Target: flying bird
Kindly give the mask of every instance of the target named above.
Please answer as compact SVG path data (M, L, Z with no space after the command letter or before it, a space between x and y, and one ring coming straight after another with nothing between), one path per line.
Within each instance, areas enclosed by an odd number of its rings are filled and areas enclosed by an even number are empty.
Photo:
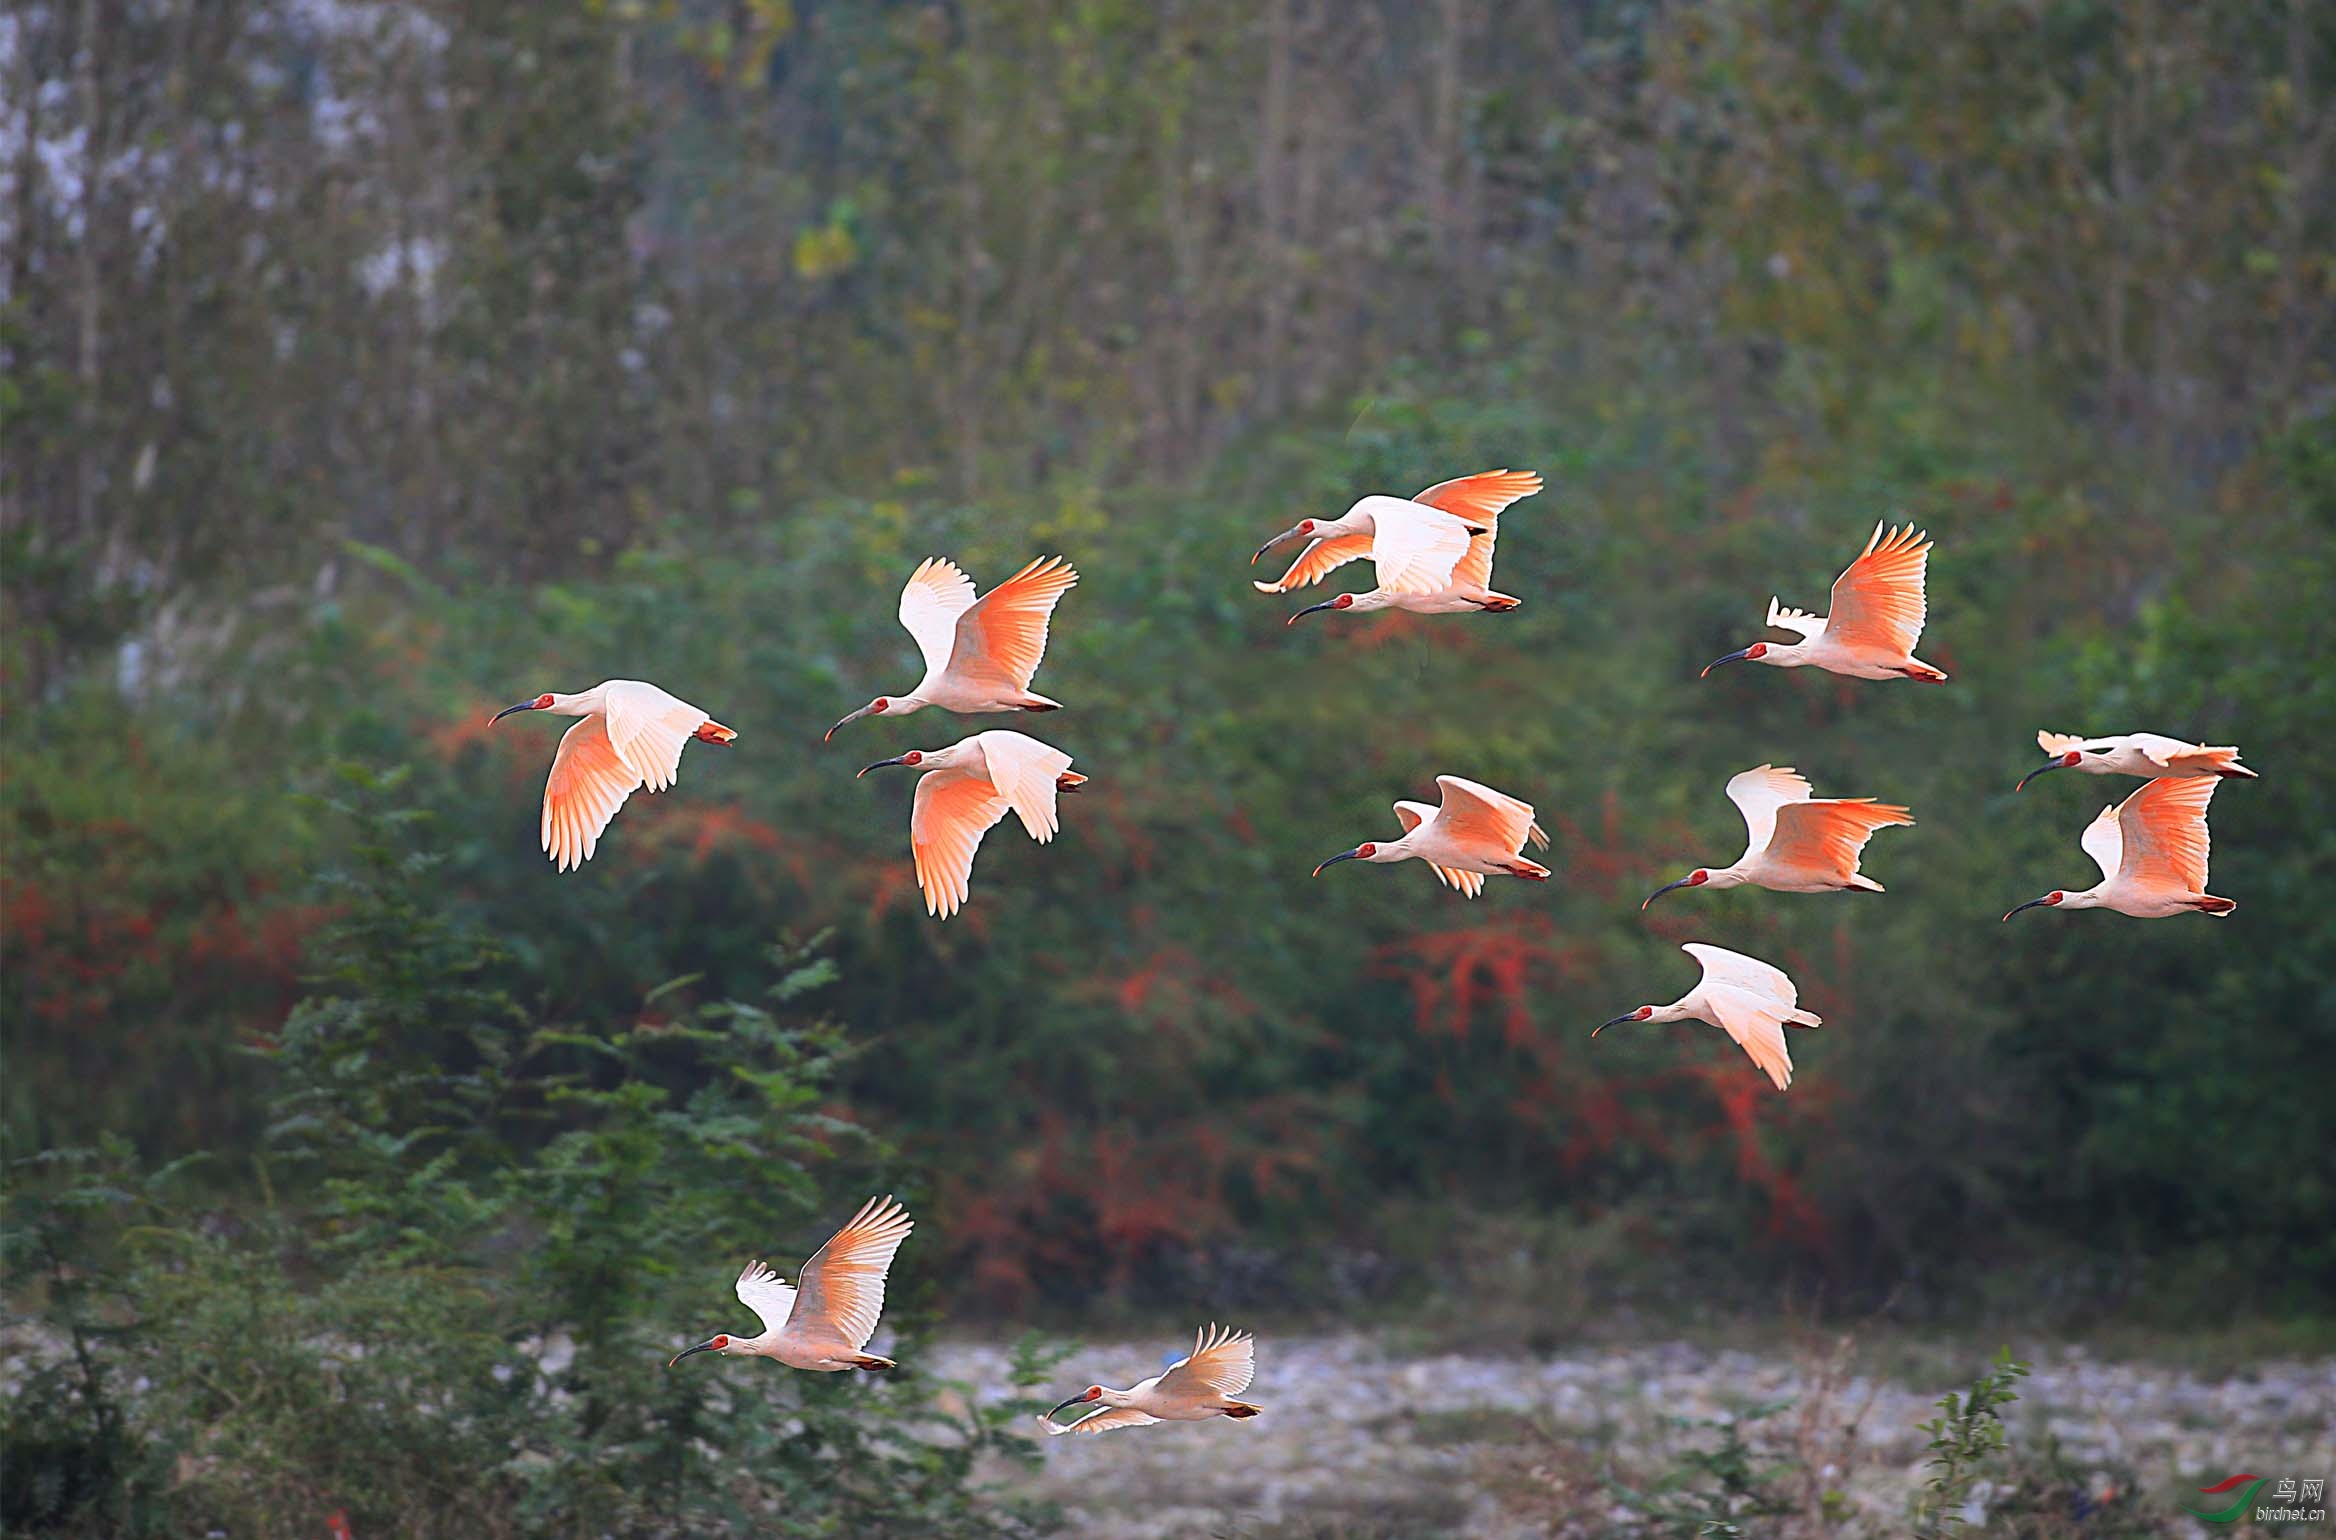
M1731 866L1716 870L1699 868L1657 890L1642 905L1642 910L1665 893L1681 887L1727 888L1749 884L1783 892L1884 891L1882 885L1858 871L1862 849L1877 829L1915 823L1906 807L1878 803L1872 798L1812 799L1810 783L1789 767L1761 766L1735 775L1726 784L1726 794L1742 813L1748 832L1747 852Z
M1329 865L1348 860L1384 863L1416 858L1428 862L1445 884L1472 899L1481 893L1485 875L1504 874L1541 882L1550 879L1550 869L1520 854L1527 839L1543 849L1550 843L1531 805L1468 779L1447 775L1437 777L1441 806L1401 800L1392 806L1406 833L1393 842L1363 844L1329 858L1313 870L1318 877Z
M858 775L893 765L921 768L911 812L912 853L917 879L929 913L945 921L965 903L975 853L984 835L1012 809L1035 842L1050 843L1059 826L1057 794L1076 791L1088 778L1068 770L1073 758L1017 731L993 730L975 734L943 750L910 752L865 766Z
M719 1334L674 1356L669 1366L700 1352L772 1358L791 1367L812 1371L877 1370L896 1368L894 1360L864 1351L882 1313L887 1270L914 1225L903 1207L892 1197L872 1198L805 1263L793 1288L760 1261L750 1261L735 1283L738 1299L760 1319L765 1330L754 1338Z
M1864 552L1836 580L1831 591L1831 614L1823 618L1770 601L1766 624L1800 633L1800 643L1759 642L1715 660L1702 673L1742 659L1781 667L1813 666L1834 673L1867 679L1910 678L1931 682L1946 682L1946 673L1912 656L1926 619L1925 578L1930 541L1910 525L1885 533L1879 522Z
M1040 1418L1049 1434L1096 1433L1165 1421L1198 1421L1220 1416L1242 1420L1259 1415L1263 1407L1237 1399L1248 1387L1254 1375L1254 1338L1247 1332L1234 1333L1213 1324L1197 1333L1194 1351L1171 1364L1162 1374L1142 1381L1124 1391L1094 1384L1061 1402ZM1068 1407L1099 1402L1106 1408L1067 1425L1055 1423L1054 1417Z
M1784 973L1765 962L1710 944L1689 942L1681 948L1697 960L1704 971L1698 985L1680 1000L1665 1006L1644 1005L1602 1024L1591 1033L1593 1040L1604 1028L1627 1022L1700 1020L1726 1031L1781 1091L1790 1085L1793 1067L1782 1030L1786 1027L1813 1029L1823 1025L1820 1016L1797 1008L1797 989Z
M545 711L581 719L562 736L546 785L541 822L542 847L561 872L576 868L594 855L599 837L637 786L657 793L674 785L684 744L691 739L725 745L738 736L733 729L710 719L707 713L654 685L632 680L609 680L577 695L545 693L499 711L492 722L521 711Z
M957 713L1059 710L1061 703L1029 690L1048 643L1050 616L1063 594L1079 580L1076 570L1060 557L1037 559L977 600L973 581L946 558L933 557L919 564L902 590L898 619L917 642L927 669L921 682L906 695L880 696L833 724L825 738L849 723L870 714L903 715L931 706Z
M1365 498L1338 521L1305 520L1260 549L1258 556L1283 540L1306 535L1310 542L1280 581L1253 583L1260 592L1276 594L1318 582L1330 572L1358 558L1370 557L1378 570L1377 587L1368 593L1343 595L1301 611L1289 621L1322 610L1370 611L1387 608L1430 614L1511 610L1522 601L1489 589L1499 513L1516 500L1539 493L1543 484L1538 473L1500 470L1443 482L1408 501L1384 497ZM1452 522L1458 521L1466 541L1456 540Z
M2160 918L2194 910L2221 918L2236 908L2235 901L2206 893L2210 844L2206 809L2221 780L2209 776L2151 779L2120 803L2103 809L2082 834L2080 843L2102 872L2103 880L2091 889L2075 892L2056 890L2015 907L2003 919L2029 907L2106 908L2138 918Z
M2257 773L2239 763L2238 748L2207 746L2152 733L2141 733L2088 739L2039 730L2036 740L2049 759L2023 776L2014 789L2020 791L2038 775L2062 768L2077 768L2091 774L2120 774L2152 778L2216 777L2257 778Z

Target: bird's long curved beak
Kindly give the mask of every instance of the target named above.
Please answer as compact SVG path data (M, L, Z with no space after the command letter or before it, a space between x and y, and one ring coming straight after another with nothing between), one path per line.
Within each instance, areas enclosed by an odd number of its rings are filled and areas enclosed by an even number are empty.
M2035 768L2023 776L2015 786L2015 793L2024 790L2025 786L2038 775L2054 770L2065 768L2065 763L2060 757L2056 756L2042 765Z
M902 765L907 762L905 756L887 759L869 764L856 773L855 778L861 778L871 771L877 769Z
M490 720L491 725L514 713L538 709L534 700L532 699L519 703L506 708Z
M1085 1399L1084 1395L1075 1395L1059 1403L1045 1414L1045 1420L1051 1421L1064 1409L1084 1403Z
M2007 921L2015 914L2025 909L2042 905L2047 905L2050 901L2048 897L2039 897L2017 906L2003 915L2002 920Z
M1258 548L1252 559L1252 565L1256 564L1265 554L1276 546L1298 537L1302 530L1297 526L1293 526L1273 537Z
M1706 665L1699 675L1699 678L1708 676L1711 671L1724 665L1745 659L1750 655L1750 648L1748 647L1719 658Z
M1649 896L1642 904L1642 912L1650 906L1657 898L1677 888L1694 885L1692 876L1668 883Z
M678 1364L682 1359L695 1354L712 1350L713 1343L709 1341L684 1350L669 1361L669 1369Z
M831 741L835 733L844 726L869 714L874 707L868 706L854 711L839 720L829 728L823 738L823 742Z
M1336 601L1329 601L1311 606L1291 616L1285 625L1293 626L1299 618L1316 612L1337 609Z
M1602 1023L1599 1027L1593 1029L1591 1036L1593 1040L1597 1035L1608 1027L1622 1023L1635 1021L1639 1018L1635 1010Z
M1330 865L1349 860L1358 859L1360 854L1360 846L1333 856L1318 865L1314 870L1313 875L1318 876Z

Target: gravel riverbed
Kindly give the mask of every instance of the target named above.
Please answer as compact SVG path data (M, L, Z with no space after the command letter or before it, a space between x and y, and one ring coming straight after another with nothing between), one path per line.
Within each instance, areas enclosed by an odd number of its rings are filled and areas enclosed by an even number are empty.
M1784 1401L1751 1438L1789 1464L1812 1509L1825 1504L1839 1533L1902 1534L1928 1438L1916 1428L1985 1361L1974 1354L1967 1369L1871 1368L1838 1341L1754 1351L1668 1342L1579 1348L1542 1358L1451 1353L1406 1357L1361 1333L1263 1338L1251 1397L1268 1409L1254 1421L1160 1426L1046 1440L1042 1470L1012 1482L1063 1504L1081 1531L1125 1537L1211 1536L1508 1537L1598 1533L1623 1515L1610 1482L1638 1484L1672 1465L1680 1448L1717 1441L1714 1430L1679 1427L1668 1419L1721 1419ZM2017 1446L2034 1452L2056 1437L2072 1500L2101 1502L2122 1483L2153 1509L2179 1518L2177 1502L2235 1472L2336 1480L2336 1360L2260 1362L2218 1373L2101 1358L2067 1347L2039 1352L2007 1418ZM1124 1385L1158 1370L1163 1343L1085 1345L1052 1377L1063 1395L1093 1381ZM1002 1350L951 1342L931 1368L976 1384L999 1385L1006 1371Z

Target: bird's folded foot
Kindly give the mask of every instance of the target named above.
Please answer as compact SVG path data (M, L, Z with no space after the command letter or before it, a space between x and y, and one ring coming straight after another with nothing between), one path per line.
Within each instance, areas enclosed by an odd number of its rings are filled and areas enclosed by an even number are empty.
M737 734L733 729L714 721L710 720L698 726L693 735L697 740L713 744L727 744L736 738Z
M861 1370L874 1371L895 1369L897 1365L895 1361L878 1355L861 1353L852 1360L853 1367Z
M1058 775L1057 786L1060 793L1075 793L1089 780L1087 776L1075 772L1065 771Z
M1225 1416L1235 1419L1244 1419L1254 1417L1260 1414L1264 1408L1259 1405L1230 1400L1223 1410Z

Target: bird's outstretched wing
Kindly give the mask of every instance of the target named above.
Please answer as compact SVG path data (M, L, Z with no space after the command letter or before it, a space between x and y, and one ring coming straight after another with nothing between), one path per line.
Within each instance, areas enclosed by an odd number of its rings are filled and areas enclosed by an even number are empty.
M1681 948L1696 959L1703 969L1704 983L1770 998L1789 1008L1797 1005L1797 988L1782 971L1760 960L1710 944L1689 942Z
M1247 1389L1254 1375L1254 1340L1250 1333L1232 1331L1212 1324L1197 1333L1194 1351L1162 1373L1158 1388L1163 1395L1196 1396L1211 1390L1225 1396L1237 1396Z
M609 740L616 753L652 793L668 789L676 780L683 747L708 719L707 713L652 684L628 680L606 682L601 688Z
M886 1276L897 1251L914 1227L910 1218L895 1198L872 1198L800 1269L798 1306L791 1320L810 1332L828 1328L855 1350L864 1348L877 1326L884 1303Z
M1827 632L1828 620L1796 608L1784 606L1772 595L1765 621L1769 627L1795 630L1807 640L1814 640Z
M1485 880L1482 874L1457 868L1435 865L1432 869L1444 883L1471 900L1481 895Z
M1319 582L1331 572L1350 562L1372 555L1373 537L1366 534L1351 534L1312 540L1281 578L1274 582L1253 581L1253 587L1262 593L1279 594Z
M918 883L930 914L945 920L959 910L969 894L970 873L981 838L1007 813L1010 805L982 772L963 767L926 772L918 781L911 816L912 854Z
M761 1320L766 1332L777 1332L786 1324L797 1300L797 1289L782 1282L778 1274L760 1260L749 1262L736 1281L736 1292L741 1301Z
M1481 840L1509 854L1518 853L1536 825L1535 812L1532 805L1466 778L1441 774L1437 779L1442 798L1437 821L1457 839Z
M1387 506L1374 511L1375 533L1372 552L1379 590L1392 593L1433 594L1452 585L1456 568L1468 550L1471 538L1466 524L1451 514L1392 499L1381 499Z
M2122 870L2132 881L2161 884L2194 893L2203 892L2207 883L2210 843L2206 810L2220 781L2212 777L2152 779L2120 805L2117 818L2123 850Z
M2039 730L2035 737L2041 751L2049 755L2056 755L2082 748L2087 740L2079 736L2062 734Z
M1788 1088L1794 1071L1784 1038L1783 1021L1792 1007L1766 995L1726 985L1707 985L1703 993L1720 1025L1780 1090Z
M1826 624L1826 636L1840 645L1867 648L1893 655L1911 654L1926 620L1925 576L1930 544L1924 534L1910 526L1892 529L1886 537L1879 521L1866 549L1836 580L1831 590L1831 611Z
M2113 804L2105 806L2080 836L2080 846L2094 861L2100 870L2104 881L2114 878L2121 864L2123 841L2119 820L2119 805Z
M1053 1436L1077 1433L1091 1434L1156 1423L1160 1419L1131 1407L1102 1410L1068 1425L1046 1421L1047 1432Z
M1414 801L1400 800L1393 804L1394 811L1406 834L1411 832L1425 822L1432 820L1438 811L1435 807Z
M1791 768L1765 764L1735 775L1726 784L1726 795L1739 808L1748 829L1747 855L1756 854L1769 846L1776 827L1778 809L1789 803L1809 800L1811 793L1810 783Z
M1447 480L1425 489L1412 500L1476 523L1490 523L1508 506L1543 489L1542 477L1536 472L1501 469Z
M1051 613L1064 593L1078 582L1077 570L1060 557L1036 559L975 602L955 620L953 666L970 678L1002 681L1015 691L1027 691L1048 644Z
M1785 867L1828 873L1839 880L1856 874L1863 848L1877 829L1915 823L1906 807L1878 803L1871 798L1814 800L1789 803L1775 811L1775 832L1767 848L1770 858Z
M902 590L898 619L916 641L929 675L938 675L949 665L959 619L975 602L975 586L970 578L946 558L930 557L918 565Z
M562 737L546 784L541 827L543 848L562 872L575 868L594 854L598 838L641 780L638 774L617 755L609 740L603 716L596 714L580 718Z
M991 730L977 735L993 789L1015 812L1034 842L1049 843L1059 827L1057 802L1058 776L1072 764L1072 757L1027 735L1008 730Z

